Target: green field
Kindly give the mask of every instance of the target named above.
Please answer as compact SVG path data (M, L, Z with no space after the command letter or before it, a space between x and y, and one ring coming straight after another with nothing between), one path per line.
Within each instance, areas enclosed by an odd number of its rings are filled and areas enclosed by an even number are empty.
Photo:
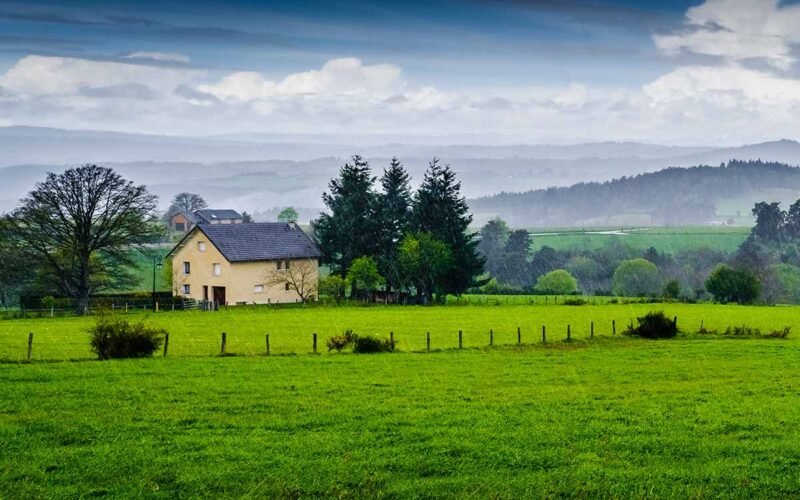
M90 358L85 331L91 318L0 321L0 407L0 498L109 496L114 497L442 497L509 498L550 496L615 497L797 497L800 493L800 341L685 334L667 341L649 341L610 335L610 320L620 323L661 305L515 306L290 308L153 314L150 321L170 329L170 356L145 360L45 362L41 359ZM678 316L684 331L695 331L702 319L708 329L743 323L765 329L800 326L800 308L665 304L665 313ZM310 354L312 330L323 338L348 326L362 333L386 334L393 329L402 352L382 355ZM21 363L28 331L35 331L34 364ZM218 357L220 331L228 331L228 350L240 356ZM265 331L271 333L274 354L298 354L262 356ZM431 331L434 352L424 352L424 332ZM540 344L541 324L548 324L548 344ZM463 329L465 350L457 350L457 329ZM496 347L487 348L489 327L495 330ZM590 320L596 323L596 338L587 340ZM575 342L562 342L569 322ZM522 326L523 345L516 346L516 325Z
M623 243L637 250L644 250L652 246L659 251L674 254L681 251L705 247L726 252L734 252L750 233L750 227L729 226L715 227L709 227L610 228L582 230L566 229L531 229L532 236L532 249L537 250L546 245L559 250L593 250L615 242Z

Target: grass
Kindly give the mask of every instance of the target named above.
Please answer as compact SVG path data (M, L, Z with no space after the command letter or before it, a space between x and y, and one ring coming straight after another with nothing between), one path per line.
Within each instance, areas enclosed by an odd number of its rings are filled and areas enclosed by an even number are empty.
M705 247L726 252L734 252L750 233L750 227L676 227L623 229L624 234L597 234L597 232L619 231L619 228L610 228L606 230L576 230L572 229L562 230L530 230L535 234L532 238L532 249L537 250L545 245L560 250L583 250L597 249L614 242L619 242L638 250L644 250L653 246L659 251L673 254L686 250Z
M615 320L618 335L630 321L652 310L664 310L668 316L678 316L678 326L686 331L698 331L702 320L705 328L723 331L730 325L750 325L766 331L788 327L800 333L800 307L751 307L705 304L648 304L567 306L539 305L504 305L501 298L499 305L430 307L415 306L250 308L213 312L192 311L182 312L137 313L129 315L133 320L145 318L155 326L166 329L170 334L169 352L171 356L210 356L220 352L221 332L226 332L228 352L247 356L265 352L265 335L270 333L271 351L276 354L304 354L312 351L312 333L317 333L319 350L324 350L324 340L351 327L357 333L388 337L393 330L400 351L420 351L426 349L426 332L430 332L433 350L458 347L458 330L463 330L464 347L482 347L489 343L489 329L493 330L495 344L515 344L517 327L521 328L524 342L540 341L542 325L546 325L549 340L565 339L568 324L573 338L584 339L590 336L590 324L594 322L596 335L610 335ZM87 330L94 322L94 318L69 317L49 319L7 320L0 322L0 360L22 360L26 355L28 332L34 332L33 359L41 360L91 359Z
M598 339L595 343L416 354L275 357L179 358L103 362L0 365L0 443L0 498L104 496L119 497L446 497L507 498L552 496L611 497L795 497L800 493L799 458L798 351L796 342L757 340L720 341L687 339L664 341Z
M619 330L629 319L655 308L679 317L679 325L686 331L739 324L769 329L800 326L800 308L670 304L593 306L513 305L504 306L287 308L153 314L149 320L170 330L170 356L142 360L88 361L87 318L0 321L0 326L0 421L0 498L85 497L400 497L797 497L800 493L800 407L798 403L800 341L687 334L671 340L650 341L610 335L610 321L616 318ZM319 331L321 352L326 337L349 326L359 332L386 335L392 328L403 353L374 355L334 354L311 355L310 331ZM28 331L35 331L34 364L21 363ZM217 357L220 330L228 331L228 348L239 356ZM264 332L271 332L273 354L298 354L262 356ZM423 352L426 330L432 333L434 353ZM465 350L457 350L457 329L464 329ZM541 323L548 324L548 344L540 344ZM522 325L524 345L516 346L516 325ZM567 322L572 326L573 342L563 342ZM488 348L488 328L494 328L496 346ZM596 337L588 340L589 321L596 322ZM39 360L87 359L81 362L39 362Z

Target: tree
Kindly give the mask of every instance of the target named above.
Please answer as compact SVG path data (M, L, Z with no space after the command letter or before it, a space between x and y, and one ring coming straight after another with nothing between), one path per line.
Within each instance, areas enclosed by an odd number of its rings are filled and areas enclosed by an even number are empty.
M295 292L302 303L306 303L318 293L318 267L316 261L309 259L291 261L291 265L275 272L271 272L263 279L268 286L281 286Z
M418 300L426 304L430 303L440 298L444 290L444 280L454 263L450 249L443 243L437 240L429 233L420 233L406 236L400 245L399 260L403 275L407 280L408 284L415 288Z
M660 289L660 281L659 272L657 266L648 260L641 258L622 261L614 273L613 278L613 291L615 295L632 297L647 296L651 296L657 294Z
M577 281L569 272L563 269L557 269L539 277L534 288L539 293L562 295L574 294L577 290Z
M340 169L339 177L330 181L327 192L323 194L323 201L330 213L322 213L318 219L312 223L313 232L323 254L323 262L331 265L333 271L345 278L353 260L362 256L371 256L375 254L376 246L375 200L376 196L373 190L375 179L367 162L357 155Z
M384 278L379 274L377 264L373 258L369 256L363 256L353 260L347 275L347 281L350 283L353 290L359 290L364 292L364 299L366 300L370 297L372 292L378 288L384 281Z
M0 219L0 254L2 258L2 265L0 265L0 304L5 308L10 306L18 297L22 288L29 285L33 279L33 271L36 266L36 261L30 254L24 251L24 247L18 239L13 238L7 229L8 223L6 219Z
M528 258L530 246L530 236L527 230L522 229L513 231L506 242L504 250L504 259L505 265L501 268L502 272L499 276L504 281L513 285L522 287L530 285L530 281L528 273Z
M242 222L245 223L251 223L253 222L253 218L252 217L248 212L244 211L242 213Z
M38 279L54 291L76 299L78 312L82 314L86 312L90 294L134 279L129 270L137 265L131 250L142 249L142 244L154 241L163 233L155 218L156 197L148 193L146 188L125 180L111 169L92 165L85 165L59 174L49 173L45 181L36 185L36 189L21 201L22 205L5 218L7 231L10 237L17 240L28 254L38 262Z
M538 279L538 277L551 271L563 267L567 261L567 256L562 252L556 250L548 246L543 246L539 251L535 252L530 264L530 271L532 279Z
M669 279L665 284L663 288L663 297L670 299L676 299L679 297L681 290L681 286L680 282L676 279Z
M337 275L328 275L320 281L319 289L320 293L334 299L337 304L339 304L346 294L347 283L345 279Z
M742 304L749 304L756 300L761 294L761 284L752 272L743 268L733 268L724 264L720 264L709 276L706 282L706 289L719 301L724 303L729 302L736 302Z
M785 232L788 239L793 240L800 238L800 200L798 200L791 205L785 217Z
M459 295L475 284L476 277L484 273L484 259L477 254L476 247L477 243L475 234L468 231L472 220L466 201L460 194L460 182L456 181L455 173L447 165L441 166L435 157L429 164L422 183L415 197L412 212L413 229L417 232L429 232L437 240L443 243L450 249L453 259L453 265L443 279L444 293Z
M800 303L800 268L789 264L775 264L772 269L779 283L781 289L778 297L775 297L776 302L796 304Z
M755 204L752 212L756 219L756 223L752 230L751 235L757 240L765 242L780 242L782 239L783 228L786 215L780 208L780 203L776 202L772 203L760 202Z
M183 192L176 195L175 196L172 201L169 209L167 213L167 217L172 217L176 212L190 213L202 209L207 208L207 203L199 194L193 193Z
M276 219L280 222L290 222L297 221L299 217L298 213L292 206L284 208L278 215Z
M500 279L503 274L505 263L505 250L506 244L509 239L511 232L506 223L501 218L496 218L488 221L481 229L479 233L479 238L476 248L479 253L485 260L485 270L494 277Z
M387 292L397 288L402 282L398 260L398 247L409 225L409 219L412 198L409 183L409 175L397 158L392 158L389 168L385 169L380 180L382 191L378 196L376 210L376 218L378 222L378 229L377 260L379 272L386 278Z
M603 279L603 269L596 261L584 255L580 255L572 258L567 262L566 269L577 279L580 288L584 293L589 294L601 290Z

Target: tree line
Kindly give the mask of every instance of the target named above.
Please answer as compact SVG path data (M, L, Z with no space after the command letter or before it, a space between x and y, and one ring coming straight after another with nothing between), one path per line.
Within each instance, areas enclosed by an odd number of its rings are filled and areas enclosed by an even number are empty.
M428 303L440 300L447 294L461 294L476 284L476 278L483 273L483 260L476 251L477 236L469 230L472 218L453 169L434 158L429 164L419 189L412 191L409 174L397 158L393 158L378 180L366 159L356 155L340 169L339 176L331 180L322 198L327 210L312 222L313 235L323 253L323 263L330 265L332 275L323 284L323 290L337 297L343 295L345 287L349 284L352 297L367 296L381 286L387 293L408 292L419 302Z

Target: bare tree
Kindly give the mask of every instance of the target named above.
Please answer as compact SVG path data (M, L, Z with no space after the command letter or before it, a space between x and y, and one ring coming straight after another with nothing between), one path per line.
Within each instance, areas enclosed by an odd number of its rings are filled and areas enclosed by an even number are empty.
M173 198L172 205L179 210L184 212L189 213L202 209L207 208L207 203L199 194L193 193L183 192L178 194Z
M92 165L85 165L59 174L49 173L45 181L36 185L36 189L21 201L21 206L5 217L7 234L18 241L29 255L38 263L37 276L50 289L76 299L78 312L82 314L87 311L89 297L92 293L130 282L134 275L129 271L137 265L132 254L136 249L143 250L143 244L154 241L163 233L155 217L156 197L150 194L144 186L137 186L121 177L111 169Z
M268 286L283 286L295 292L303 303L316 295L318 291L318 267L312 258L304 260L292 261L290 265L286 268L270 274L265 277L265 281Z

